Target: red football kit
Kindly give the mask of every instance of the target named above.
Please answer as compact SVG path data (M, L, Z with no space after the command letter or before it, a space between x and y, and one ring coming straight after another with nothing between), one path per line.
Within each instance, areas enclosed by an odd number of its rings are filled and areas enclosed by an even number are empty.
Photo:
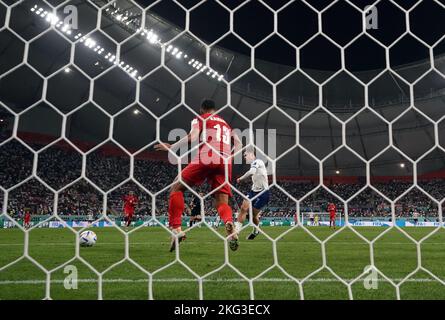
M126 216L131 216L133 215L135 211L135 207L137 204L138 200L136 196L132 195L128 195L123 198L124 202L124 212Z
M334 220L336 215L336 211L337 211L335 204L329 204L328 206L328 210L330 217L331 220Z
M31 216L29 212L26 212L24 218L24 222L25 224L29 224L31 219Z
M206 142L199 147L198 153L192 161L182 171L181 178L190 186L201 185L206 179L213 189L221 187L217 192L227 194L232 197L231 187L226 183L225 176L225 166L223 158L231 156L231 142L232 130L225 120L219 116L207 113L202 115L201 119L197 117L192 121L192 128L198 128L201 135L200 142ZM231 182L232 172L232 162L228 161L227 165L228 177L228 182ZM202 119L206 119L204 131L204 122Z
M201 146L200 146L197 154L191 162L181 171L181 178L187 185L192 186L199 185L207 180L212 189L218 189L217 193L223 193L232 196L231 188L228 182L231 182L232 174L232 164L231 159L227 161L227 167L223 158L227 158L231 156L231 146L232 130L225 120L218 116L210 113L206 113L196 118L191 122L192 129L199 129ZM184 210L184 197L183 192L180 191L171 193L169 200L169 226L174 229L181 226L181 216ZM233 222L232 210L228 204L220 204L217 209L219 215L224 222ZM227 169L227 183L226 180L226 167Z

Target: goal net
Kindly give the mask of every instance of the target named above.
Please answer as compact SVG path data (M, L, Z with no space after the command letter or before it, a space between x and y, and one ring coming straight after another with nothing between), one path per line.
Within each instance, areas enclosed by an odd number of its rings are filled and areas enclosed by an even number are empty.
M390 1L162 0L0 0L0 299L110 299L119 298L150 299L391 299L445 297L445 276L438 262L444 249L443 212L445 200L445 45L443 25L445 1ZM224 160L223 184L214 185L208 175L197 176L199 187L186 182L182 175L204 145ZM221 153L208 140L186 143L179 150L157 151L186 137L192 127L207 132L202 124L222 118L232 128L214 125L219 143L231 144L234 131L241 140L241 151ZM227 183L232 194L228 204L236 220L242 210L248 211L238 236L239 249L231 252L231 239L218 215L222 209L215 200ZM253 191L251 179L236 180L254 167L244 154L251 149L264 164L269 180L269 197ZM170 253L172 197L185 200L180 224L188 237ZM218 115L204 121L200 107L204 97L215 102ZM89 247L80 246L82 231L93 231L98 240ZM336 230L329 228L329 205L336 205ZM173 196L177 175L184 189L180 195Z

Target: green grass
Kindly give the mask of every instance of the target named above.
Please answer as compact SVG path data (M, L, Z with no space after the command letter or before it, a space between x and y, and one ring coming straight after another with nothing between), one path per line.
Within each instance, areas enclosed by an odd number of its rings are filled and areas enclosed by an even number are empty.
M195 275L203 277L202 288L203 299L249 299L253 290L255 299L301 299L303 294L305 299L349 299L348 288L332 274L331 270L348 282L360 276L366 266L370 264L370 246L349 229L343 229L328 241L325 246L327 268L322 268L322 249L320 243L301 228L293 229L275 242L278 264L274 266L274 244L263 234L253 241L244 240L251 228L242 231L239 251L229 253L230 265L224 266L224 243L213 230L204 227L191 230L186 241L181 244L178 262L175 253L169 253L169 234L160 227L143 227L129 234L129 255L133 261L122 261L125 256L125 237L120 231L113 228L94 229L98 236L98 243L93 248L80 248L81 259L72 260L75 256L74 234L68 229L35 229L29 232L29 255L32 259L23 258L9 267L3 268L24 255L25 234L17 229L0 229L0 299L41 299L46 297L46 273L31 261L36 260L44 269L51 271L49 296L53 299L97 299L99 295L99 275L90 266L102 275L102 299L199 299L200 284ZM377 268L396 283L414 271L418 266L416 245L396 229L391 229L374 243L374 260ZM445 286L421 270L411 276L409 281L400 286L400 299L445 299ZM439 230L421 244L422 266L445 281L445 230ZM379 275L378 289L366 290L362 278L351 285L353 299L396 299L396 288ZM79 281L77 290L66 290L63 281L67 276L59 266L71 260L70 264L77 268ZM376 239L386 228L360 227L355 229L368 240ZM314 227L307 229L321 242L334 233L326 227ZM432 232L434 228L404 228L414 239L419 240ZM289 229L285 227L267 227L263 229L271 239L276 239ZM301 286L287 275L300 280L310 276ZM251 286L245 278L254 279ZM223 227L217 231L223 235ZM90 265L84 264L82 259Z

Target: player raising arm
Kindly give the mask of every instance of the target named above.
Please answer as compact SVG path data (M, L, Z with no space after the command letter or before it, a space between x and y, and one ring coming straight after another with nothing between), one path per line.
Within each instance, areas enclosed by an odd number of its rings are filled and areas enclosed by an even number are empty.
M253 150L247 150L244 155L246 162L251 164L251 169L241 177L237 179L238 184L250 178L252 181L252 187L250 192L248 193L247 198L252 200L243 200L237 220L235 224L237 233L239 233L249 211L250 203L252 204L253 222L255 225L251 234L247 238L247 240L252 240L257 236L259 232L257 228L259 225L259 215L262 208L269 202L269 188L267 170L263 161L259 159L256 159L255 154Z
M200 112L200 116L193 119L190 133L174 144L162 143L155 145L155 149L159 151L167 151L171 149L174 152L182 146L197 141L205 128L205 137L201 138L207 143L201 144L197 155L181 172L181 180L191 187L201 185L206 179L213 189L219 189L214 193L215 207L225 226L226 232L229 238L229 245L232 250L238 249L238 238L234 229L232 210L228 204L229 198L232 194L230 186L227 182L231 182L232 170L232 163L228 158L232 154L231 143L233 139L235 152L241 150L241 141L224 119L215 114L216 108L214 101L210 100L204 100L201 105ZM171 188L169 198L169 225L174 235L172 238L170 252L176 249L176 236L179 244L185 238L185 233L181 230L182 221L181 216L184 210L184 195L185 187L177 177ZM228 180L226 183L226 166L223 160L223 157L227 159Z

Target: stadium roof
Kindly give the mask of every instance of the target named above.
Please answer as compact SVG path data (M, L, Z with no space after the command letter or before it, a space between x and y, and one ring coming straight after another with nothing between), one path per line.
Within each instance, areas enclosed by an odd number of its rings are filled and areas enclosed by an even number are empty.
M437 121L445 114L444 93L445 55L435 55L434 61L435 70L431 70L430 60L423 60L393 67L393 71L381 69L363 70L351 70L352 74L364 83L369 83L368 104L376 113L365 111L352 118L366 103L364 86L348 73L340 72L324 84L337 70L322 71L309 68L294 71L294 67L255 59L256 71L251 71L231 84L231 101L227 100L226 84L210 78L204 73L200 73L185 83L185 103L196 112L203 97L212 97L221 106L229 104L242 115L228 109L223 114L235 128L247 128L248 124L243 117L253 121L254 128L276 129L278 138L277 156L296 143L294 123L290 119L301 120L321 104L333 114L320 111L306 118L300 125L300 142L315 155L321 158L341 144L341 125L332 115L342 120L353 119L346 124L347 141L359 154L368 159L389 144L388 127L383 120L392 121L413 104L425 115L410 111L393 124L393 143L414 159L434 143L435 128L423 115ZM86 74L93 77L103 74L94 81L94 101L110 114L115 114L127 106L134 106L116 117L114 134L125 145L132 146L151 141L155 136L154 120L135 103L136 81L118 67L106 73L113 65L102 59L81 45L76 45L75 60L77 67L71 66L67 73L62 67L69 61L69 43L59 35L52 31L31 42L29 62L38 71L46 76L62 68L48 83L47 100L64 113L70 112L87 100L90 90ZM157 116L162 116L181 102L181 84L167 69L160 69L141 81L140 103ZM41 99L43 83L34 71L23 65L0 82L0 97L3 103L18 113ZM108 123L104 114L91 105L68 117L68 136L83 140L101 140ZM150 72L160 64L160 49L135 36L121 47L122 58L140 71L141 76ZM211 66L230 81L248 70L251 64L251 57L216 45L210 53ZM53 123L60 121L51 109L42 104L26 114L33 120L26 121L26 117L20 122L19 130L52 134ZM95 39L112 52L115 46L109 38L123 40L129 36L130 32L104 13L101 32L94 32ZM27 40L43 31L46 26L30 15L29 10L17 10L12 17L14 30ZM4 72L20 62L16 59L24 44L13 34L5 29L0 36L8 46L1 54L0 71ZM165 139L171 128L188 128L193 114L181 106L176 112L182 116L166 116L161 122L161 137ZM171 43L201 61L205 61L205 46L191 35L186 34ZM159 16L147 14L147 22L165 40L171 39L182 31ZM168 56L165 64L181 79L186 79L197 71L179 59ZM80 12L85 18L79 26L83 34L94 28L95 7L81 1ZM341 167L341 162L351 169L350 175L357 174L358 161L332 158L332 170ZM272 86L265 78L275 82L289 73L293 73L277 86L276 103L286 114L277 109L267 111L274 103ZM309 157L306 163L293 164L291 160L282 162L281 168L290 168L289 172L312 165ZM424 170L429 171L444 167L445 163L443 158ZM410 101L409 84L422 77L414 86L414 101ZM401 155L392 156L394 163L406 162ZM23 8L31 6L37 1L26 1ZM323 84L320 98L317 83ZM443 124L439 128L439 135L445 133ZM298 161L304 161L305 157L297 157ZM410 142L416 137L416 145ZM137 107L139 114L133 113ZM141 126L148 127L140 131Z

